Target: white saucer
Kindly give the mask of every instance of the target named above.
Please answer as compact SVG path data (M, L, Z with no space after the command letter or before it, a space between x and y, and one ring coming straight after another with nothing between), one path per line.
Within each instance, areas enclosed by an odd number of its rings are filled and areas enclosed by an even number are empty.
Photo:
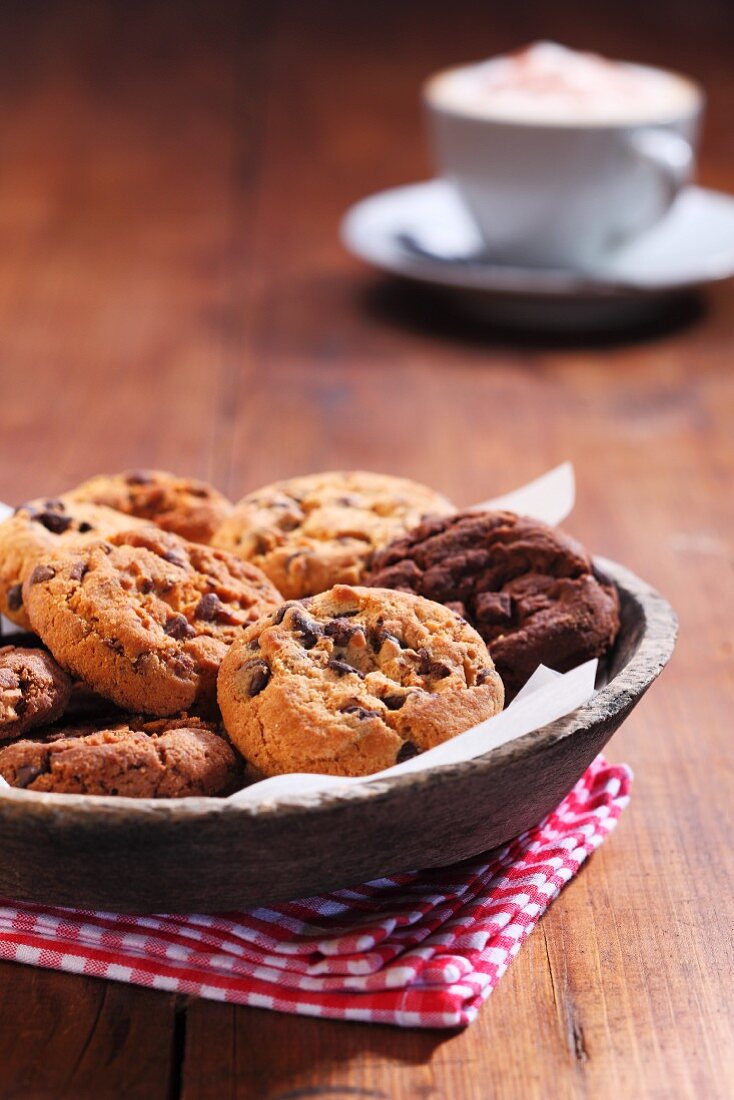
M575 271L556 269L512 267L495 263L484 252L479 234L453 187L444 180L435 180L394 188L361 200L347 211L341 226L342 241L354 255L388 272L425 283L461 291L475 301L479 299L504 321L547 324L561 329L578 323L591 326L643 314L650 303L734 275L734 197L692 185L681 194L665 219L644 234L610 252L592 268Z

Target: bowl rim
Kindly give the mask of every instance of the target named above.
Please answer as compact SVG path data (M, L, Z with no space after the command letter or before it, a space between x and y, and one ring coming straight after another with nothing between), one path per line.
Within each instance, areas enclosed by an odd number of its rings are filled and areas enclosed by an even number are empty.
M595 573L613 582L619 591L638 605L642 613L643 630L633 654L619 673L570 714L471 760L441 765L423 771L377 779L364 778L364 782L334 790L296 795L273 802L235 804L224 798L195 796L175 799L142 799L123 796L99 796L35 792L15 788L3 789L0 795L0 815L10 811L33 816L59 818L62 810L66 819L76 810L88 825L94 817L106 826L141 824L163 819L189 822L220 817L247 819L276 815L284 820L304 814L330 812L336 805L384 798L426 784L451 783L471 770L482 773L529 756L558 741L588 729L602 720L608 721L633 705L662 671L673 653L678 631L678 619L671 605L660 593L627 568L605 557L593 556Z

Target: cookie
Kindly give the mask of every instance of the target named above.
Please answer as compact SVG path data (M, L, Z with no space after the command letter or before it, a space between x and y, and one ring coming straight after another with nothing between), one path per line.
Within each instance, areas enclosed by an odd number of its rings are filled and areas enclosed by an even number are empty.
M503 686L480 636L453 612L431 601L403 593L340 585L303 602L290 602L247 630L225 657L218 677L218 698L225 726L233 741L256 773L267 776L290 772L313 772L352 776L366 775L403 761L458 734L498 712L503 706Z
M125 709L163 716L214 704L217 670L227 649L246 626L281 603L281 596L258 569L225 552L188 542L155 527L145 526L90 545L47 555L38 561L24 585L24 602L34 628L62 666L94 691Z
M162 471L145 469L94 477L64 495L72 500L100 504L146 521L194 542L208 544L219 527L232 511L232 505L220 492L205 482L194 479L184 478Z
M50 654L43 650L20 648L10 645L0 648L0 742L19 737L32 728L54 722L63 715L70 699L72 687L69 677L59 667Z
M0 612L20 627L30 630L30 622L23 606L22 585L38 558L68 545L86 544L139 525L139 521L104 506L58 498L44 498L31 501L19 507L12 516L0 523Z
M563 532L535 520L507 512L466 512L446 518L429 520L376 555L367 582L375 586L413 592L449 606L474 626L485 640L511 699L541 663L563 673L590 658L602 656L614 642L619 626L619 602L615 586L596 579L591 560L584 548Z
M222 525L213 543L259 566L287 598L300 598L321 592L338 583L359 584L375 549L382 547L429 515L453 513L455 507L437 492L409 480L359 471L351 472L330 472L282 481L252 493L237 504L232 516Z
M184 717L180 719L151 722L142 719L96 727L85 725L47 731L38 738L18 741L0 751L0 774L10 786L41 792L96 795L115 795L139 798L175 798L196 795L206 796L228 794L242 782L242 767L231 745L211 727L196 719Z

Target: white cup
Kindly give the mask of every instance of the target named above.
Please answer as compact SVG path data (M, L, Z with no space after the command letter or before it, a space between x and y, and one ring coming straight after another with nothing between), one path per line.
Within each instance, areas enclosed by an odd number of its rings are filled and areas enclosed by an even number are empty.
M423 89L438 170L455 185L479 227L491 258L501 263L572 268L592 267L595 259L661 220L694 172L697 136L704 103L702 89L687 78L648 67L633 66L639 72L668 77L677 84L677 94L653 116L628 110L625 118L605 120L558 118L540 121L514 117L492 117L491 109L479 110L453 93L452 82L472 77L479 65L446 70L430 79Z

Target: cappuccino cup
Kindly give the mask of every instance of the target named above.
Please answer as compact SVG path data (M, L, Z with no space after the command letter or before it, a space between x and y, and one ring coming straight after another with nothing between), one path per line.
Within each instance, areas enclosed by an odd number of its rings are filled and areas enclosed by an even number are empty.
M513 54L444 71L429 79L423 90L438 171L456 186L484 239L489 257L495 262L522 265L583 268L661 220L694 172L697 139L704 101L702 90L693 81L672 72L572 51L551 43L539 43Z

